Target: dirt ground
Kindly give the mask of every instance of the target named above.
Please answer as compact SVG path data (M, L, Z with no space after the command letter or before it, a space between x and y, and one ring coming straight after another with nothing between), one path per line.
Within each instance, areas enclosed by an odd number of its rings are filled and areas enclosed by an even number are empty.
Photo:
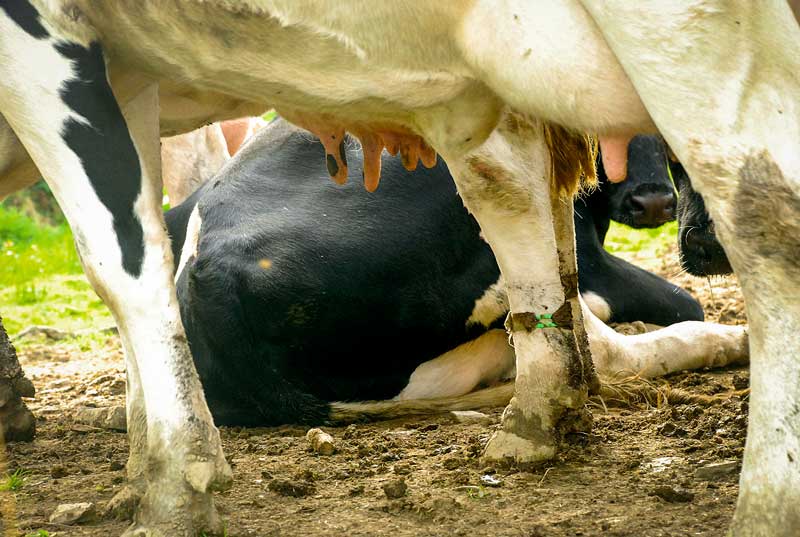
M310 452L303 428L222 429L223 443L237 480L231 490L218 494L217 505L227 523L227 536L413 536L480 535L533 537L568 536L723 536L733 514L747 419L747 401L737 396L715 406L682 405L608 410L595 408L592 434L577 436L549 466L533 470L493 468L480 463L479 456L486 441L498 424L502 408L485 410L489 423L460 424L448 416L324 429L336 439L337 452L329 457ZM72 527L47 522L55 507L62 503L93 502L98 510L124 485L127 444L124 434L78 424L72 417L79 408L124 405L124 372L118 339L110 337L103 352L81 353L46 344L29 347L19 358L39 392L29 404L38 417L39 434L34 442L8 445L8 470L20 469L25 477L22 487L14 493L16 505L6 509L2 521L6 536L116 536L128 523L102 518ZM672 251L649 267L687 288L705 304L708 319L732 324L745 322L739 290L734 278L708 281L680 274ZM671 384L699 393L718 393L747 385L747 370L732 370L678 374L668 379ZM708 465L725 462L732 464L709 469Z

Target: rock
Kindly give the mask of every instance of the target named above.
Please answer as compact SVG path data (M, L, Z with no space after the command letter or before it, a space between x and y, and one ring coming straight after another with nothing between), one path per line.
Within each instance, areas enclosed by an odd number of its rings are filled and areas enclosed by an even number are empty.
M476 411L451 411L450 414L455 421L459 423L474 423L487 425L492 423L492 419L489 415Z
M19 332L14 338L16 340L20 340L25 338L38 337L42 336L47 339L55 341L59 341L67 338L74 337L74 334L62 331L52 327L37 325L33 325Z
M387 498L392 499L397 499L405 496L408 488L403 478L392 480L383 484L382 488Z
M92 408L82 408L75 411L74 417L74 421L79 424L104 429L108 429L123 432L127 431L126 422L126 412L124 407L119 406L114 407Z
M271 491L283 496L294 497L303 497L311 495L315 493L316 489L312 482L300 481L294 481L282 479L274 479L269 482L267 488Z
M71 525L76 524L80 524L92 521L96 516L96 511L93 503L83 502L84 503L62 504L58 506L49 518L49 522L53 524Z
M313 451L319 454L328 456L333 454L336 450L333 437L327 433L318 428L311 428L306 434L306 439L310 444Z
M680 503L691 502L694 498L694 493L683 488L666 485L662 485L657 487L651 491L650 495L658 496L668 502L673 503Z
M109 470L112 471L117 471L121 470L125 468L125 463L116 460L112 460L109 465Z
M738 461L725 461L727 462L715 463L706 465L697 469L694 474L695 478L703 480L714 480L733 475L738 474L739 465Z

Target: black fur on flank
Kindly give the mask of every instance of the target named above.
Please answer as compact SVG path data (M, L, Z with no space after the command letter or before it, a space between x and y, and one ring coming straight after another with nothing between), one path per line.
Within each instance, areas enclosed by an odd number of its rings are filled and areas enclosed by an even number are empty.
M179 276L177 288L182 317L192 351L216 424L253 426L292 423L316 424L331 419L331 402L390 399L401 392L416 366L479 336L489 328L467 324L477 299L499 278L499 269L488 245L481 239L478 224L463 206L446 166L440 159L435 168L406 172L399 157L382 156L382 185L374 195L365 191L359 178L363 167L362 152L348 143L349 183L340 187L329 180L320 142L280 120L258 134L212 181L166 215L175 258L179 260L189 214L198 203L202 224L197 259L191 260ZM615 321L638 320L663 324L702 317L702 308L684 291L603 251L591 210L579 208L576 218L581 289L594 291L613 305ZM501 310L490 327L501 328L506 312ZM593 211L601 212L602 196Z

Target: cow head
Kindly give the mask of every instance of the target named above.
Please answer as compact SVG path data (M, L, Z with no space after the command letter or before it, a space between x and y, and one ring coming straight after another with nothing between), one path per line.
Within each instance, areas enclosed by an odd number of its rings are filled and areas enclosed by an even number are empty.
M598 176L601 183L601 188L608 200L609 215L611 219L635 228L656 227L675 219L676 205L676 197L667 167L667 149L662 137L654 135L641 135L633 138L628 146L627 178L624 182L614 183L608 181L602 161L598 158Z
M682 267L689 273L696 276L703 276L729 274L733 272L730 264L722 245L717 241L713 221L707 212L703 198L700 194L693 190L689 177L682 165L675 161L670 161L669 165L679 196L677 208L679 247Z

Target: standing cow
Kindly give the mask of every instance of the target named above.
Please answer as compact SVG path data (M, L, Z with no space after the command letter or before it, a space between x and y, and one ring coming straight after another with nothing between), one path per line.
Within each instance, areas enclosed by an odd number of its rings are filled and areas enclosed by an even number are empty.
M578 296L570 195L591 159L586 133L597 133L610 180L625 178L628 142L635 133L661 131L707 201L721 241L742 284L752 331L751 420L733 532L737 535L791 535L800 523L800 434L794 420L800 400L800 364L788 349L800 349L800 285L796 253L800 248L800 162L795 148L800 144L800 31L785 1L655 0L428 1L192 0L6 0L0 4L0 112L52 188L73 230L87 274L114 314L127 352L130 487L143 494L131 534L188 536L205 527L219 527L210 492L232 480L185 339L171 277L171 258L162 215L158 135L179 133L213 121L256 114L268 107L320 136L329 173L340 182L348 176L342 144L346 130L361 139L366 187L378 188L382 147L401 153L406 167L435 163L435 149L449 165L461 196L492 248L506 283L517 366L516 394L485 451L485 458L538 462L554 458L562 434L580 417L593 375Z

